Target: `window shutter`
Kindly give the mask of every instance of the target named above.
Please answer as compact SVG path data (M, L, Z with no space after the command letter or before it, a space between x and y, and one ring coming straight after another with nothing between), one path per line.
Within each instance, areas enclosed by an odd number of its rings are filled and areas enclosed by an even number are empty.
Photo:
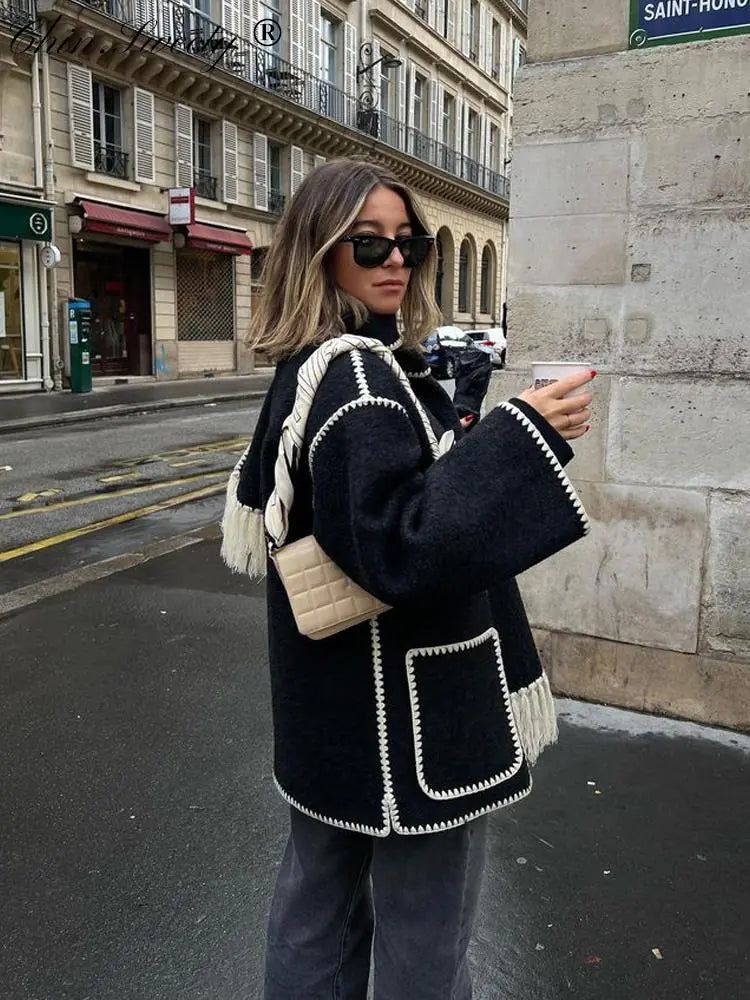
M223 173L222 197L225 202L234 203L238 202L238 128L234 123L224 120L222 124Z
M409 129L414 128L415 106L415 86L416 68L413 62L409 62L408 67L409 78L408 79L407 104L407 125ZM413 148L410 141L409 149Z
M193 113L191 108L186 105L176 104L175 109L175 150L176 172L176 187L194 187L193 164Z
M357 54L357 31L356 26L347 22L344 26L344 90L346 94L356 96L357 91L356 78Z
M380 41L376 40L372 40L372 55L369 63L378 63L371 72L374 91L374 95L373 108L380 108L381 95L382 63L378 62L381 57ZM388 109L382 109L387 113Z
M488 21L491 27L491 17L488 16L488 12L485 5L481 4L479 10L479 35L478 62L480 69L487 72L487 48L486 43L487 27Z
M241 19L240 12L240 0L222 0L222 26L231 34L236 35L240 34L240 23Z
M447 23L446 38L449 43L456 44L456 10L457 4L451 0L445 0L447 13Z
M491 15L491 11L487 10L485 21L485 71L491 75L494 69L493 62L493 27L496 21Z
M68 62L68 88L71 152L71 162L73 166L93 171L94 164L93 114L92 79L90 71L74 64Z
M398 134L399 138L398 147L402 150L406 148L406 144L403 139L406 134L407 112L407 65L403 61L398 70Z
M254 190L254 207L264 211L268 211L269 171L268 142L266 135L255 132L253 138L253 168Z
M155 183L155 139L154 132L155 120L154 97L152 93L135 87L133 92L134 112L134 174L136 182Z
M445 36L446 0L434 0L435 20L435 28L441 35Z
M290 153L290 194L293 196L304 178L304 154L302 148L295 146L291 146Z
M326 157L319 155L314 155L314 167L316 168L320 166L326 162Z
M160 13L158 0L134 0L133 9L137 26L142 29L145 33L156 37L160 35Z
M468 59L471 49L471 9L469 0L464 0L463 11L462 34L462 47L463 53Z
M308 61L307 70L312 76L317 78L319 74L320 36L320 25L321 13L319 0L308 0L307 7L307 51Z
M427 0L427 21L430 27L434 29L437 27L437 0Z
M434 140L439 141L440 122L442 109L441 100L441 86L437 80L433 79L430 82L430 121L429 136Z
M457 98L456 103L456 118L455 137L456 151L460 156L464 151L465 133L468 120L464 103L462 99Z
M305 64L305 27L304 0L291 0L289 30L290 38L289 59L295 68L304 70Z

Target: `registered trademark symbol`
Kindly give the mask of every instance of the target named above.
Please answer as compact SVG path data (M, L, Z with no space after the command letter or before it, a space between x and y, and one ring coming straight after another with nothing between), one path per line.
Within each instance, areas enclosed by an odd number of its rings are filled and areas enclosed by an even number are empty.
M267 47L271 47L280 41L282 33L282 29L280 23L273 19L269 18L260 20L256 23L253 30L254 38L257 44Z

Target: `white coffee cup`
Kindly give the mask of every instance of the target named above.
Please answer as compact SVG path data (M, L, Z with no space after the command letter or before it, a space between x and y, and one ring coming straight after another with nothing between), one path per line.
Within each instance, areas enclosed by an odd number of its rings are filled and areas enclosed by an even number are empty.
M573 362L533 362L532 367L533 389L536 390L568 376L592 371L592 365ZM575 396L589 391L588 385L584 385L567 394L567 396Z

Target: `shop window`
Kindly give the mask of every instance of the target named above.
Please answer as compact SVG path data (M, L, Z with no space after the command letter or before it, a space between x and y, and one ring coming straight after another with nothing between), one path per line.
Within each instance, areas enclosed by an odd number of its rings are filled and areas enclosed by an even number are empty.
M197 195L212 200L216 200L217 192L217 179L213 174L213 122L194 114L193 123L193 142L194 184Z
M17 243L0 241L0 380L21 379L23 375L24 352L23 347L23 315L21 245Z
M206 251L185 251L178 252L176 273L178 341L232 341L234 337L234 260L231 255Z
M93 80L92 87L94 153L94 168L96 172L123 179L128 177L128 155L123 148L122 100L120 91L100 81Z

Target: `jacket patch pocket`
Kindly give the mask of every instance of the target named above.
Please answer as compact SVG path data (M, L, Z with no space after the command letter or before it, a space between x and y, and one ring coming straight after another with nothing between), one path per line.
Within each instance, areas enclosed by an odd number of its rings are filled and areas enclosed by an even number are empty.
M521 767L523 755L513 716L497 631L493 627L475 638L458 643L408 650L406 664L411 706L417 777L422 791L432 799L443 800L469 795L489 789L511 778Z

